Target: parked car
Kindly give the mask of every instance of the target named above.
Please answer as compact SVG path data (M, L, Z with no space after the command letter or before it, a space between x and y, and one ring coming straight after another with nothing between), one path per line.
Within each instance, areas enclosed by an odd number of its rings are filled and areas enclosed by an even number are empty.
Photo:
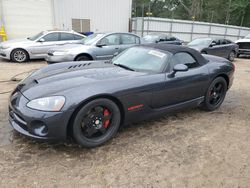
M218 38L212 39L214 38L199 38L195 39L189 43L188 42L188 46L199 51L200 52L204 54L209 54L218 56L226 58L231 61L233 61L236 56L238 52L238 45L231 41L227 39L222 39Z
M250 34L248 35L242 39L240 39L235 42L239 47L239 51L237 55L238 55L238 57L242 54L250 55Z
M67 31L52 30L48 31L44 31L39 33L34 36L23 39L10 40L5 42L0 43L0 57L16 62L22 63L31 59L38 59L45 58L46 55L48 50L59 45L60 45L68 43L77 43L85 37L85 36L73 31Z
M69 61L78 61L101 60L107 60L112 58L120 53L124 50L128 48L141 43L139 36L129 33L97 33L89 36L83 39L81 43L77 44L65 45L49 50L46 59L48 63L64 62Z
M147 43L160 43L169 44L182 45L183 41L173 36L168 35L163 33L153 33L155 34L150 34L143 37L144 42Z
M104 143L113 137L121 125L125 125L168 113L180 109L199 106L209 111L219 108L233 82L234 66L231 62L223 58L209 55L202 55L198 52L190 48L180 46L157 44L150 44L131 47L110 61L67 62L50 65L43 68L33 73L19 84L10 96L9 111L10 122L14 129L27 136L42 139L65 139L71 135L80 145L88 147L94 147Z

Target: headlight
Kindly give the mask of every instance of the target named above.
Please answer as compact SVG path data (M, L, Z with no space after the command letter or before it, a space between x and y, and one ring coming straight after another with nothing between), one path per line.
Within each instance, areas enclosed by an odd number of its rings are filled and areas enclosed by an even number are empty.
M2 49L6 49L10 48L10 46L1 46Z
M65 97L61 96L51 96L53 97L48 97L35 99L30 101L27 105L29 108L42 111L57 112L61 110L65 103Z
M57 51L53 52L53 55L63 55L67 54L68 51Z

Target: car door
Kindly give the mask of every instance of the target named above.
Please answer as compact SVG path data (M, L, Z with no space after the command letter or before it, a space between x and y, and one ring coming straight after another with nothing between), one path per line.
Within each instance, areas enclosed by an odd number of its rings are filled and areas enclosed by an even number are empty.
M226 39L221 39L221 43L222 53L222 57L227 58L228 58L229 54L232 50L233 49L232 42Z
M209 81L208 70L205 65L199 64L195 58L190 54L186 52L179 52L172 56L169 67L169 71L166 72L166 77L165 81L161 83L157 90L153 92L152 106L155 108L159 108L174 105L202 97L206 93L207 87ZM172 77L168 75L173 71L173 67L178 64L184 64L189 67L188 71L184 72L178 72Z
M35 45L30 46L30 50L29 50L32 54L34 56L38 58L44 58L46 55L48 50L58 45L63 43L65 41L60 41L60 33L58 32L54 32L45 35L39 39L33 44Z
M223 57L224 51L223 53L224 49L223 45L221 45L221 41L220 39L216 39L214 40L213 40L208 48L208 49L205 50L208 54L218 56Z
M121 44L119 48L119 53L120 53L124 50L135 45L141 44L140 43L140 38L134 35L128 34L120 34L121 38Z
M106 60L111 59L119 53L120 43L120 35L118 34L109 34L111 35L106 36L99 41L98 41L96 46L94 47L93 52L92 52L94 56L95 56L97 60Z

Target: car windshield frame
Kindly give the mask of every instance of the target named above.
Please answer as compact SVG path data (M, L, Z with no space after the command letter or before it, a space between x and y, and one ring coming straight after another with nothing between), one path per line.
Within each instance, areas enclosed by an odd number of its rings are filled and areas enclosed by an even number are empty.
M45 32L43 31L41 32L40 32L35 35L31 37L29 37L26 39L33 41L35 41L43 36L44 36Z
M157 49L151 47L141 46L135 46L130 48L129 48L118 55L111 60L111 63L118 66L126 68L126 69L138 72L153 73L163 73L168 63L171 56L170 52ZM146 58L148 61L151 57L151 61L154 61L155 64L158 59L160 64L159 64L157 69L147 69L140 67L140 64L144 63ZM141 53L140 54L141 57L136 57L135 55L137 49L137 53ZM128 62L129 60L134 62ZM137 64L139 65L137 66L133 66ZM135 62L137 63L132 63ZM153 66L156 67L158 66Z
M156 35L147 35L143 37L143 40L146 42L155 42L160 39L160 36Z
M212 43L213 39L211 38L198 38L193 40L189 43L188 44L189 46L193 46L200 45L208 46ZM197 41L199 42L196 42Z
M96 43L105 36L105 34L99 33L96 33L92 34L82 39L81 42L85 45L91 45Z

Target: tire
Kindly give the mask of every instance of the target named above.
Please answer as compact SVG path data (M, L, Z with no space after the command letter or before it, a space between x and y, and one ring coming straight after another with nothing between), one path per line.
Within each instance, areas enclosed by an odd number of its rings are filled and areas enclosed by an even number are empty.
M228 56L228 60L232 62L233 60L234 62L235 55L236 55L234 51L231 51Z
M29 57L28 53L24 50L22 49L16 49L12 51L11 54L11 60L14 62L22 63L28 61Z
M79 55L76 59L76 61L90 61L91 59L91 58L85 55Z
M237 56L237 58L239 58L241 54L238 53Z
M205 93L205 98L204 102L202 106L203 109L207 111L211 111L215 110L220 107L224 100L226 95L227 89L227 84L226 80L222 77L218 77L214 79L207 90L206 95ZM221 87L221 89L218 88Z
M104 98L100 98L89 102L80 109L76 115L73 121L72 127L72 131L73 137L79 145L86 147L93 148L91 147L96 147L103 144L109 140L115 135L119 128L121 120L121 116L119 108L113 101ZM106 116L110 119L104 120ZM108 117L107 115L107 111L109 112ZM100 109L103 108L103 111Z

